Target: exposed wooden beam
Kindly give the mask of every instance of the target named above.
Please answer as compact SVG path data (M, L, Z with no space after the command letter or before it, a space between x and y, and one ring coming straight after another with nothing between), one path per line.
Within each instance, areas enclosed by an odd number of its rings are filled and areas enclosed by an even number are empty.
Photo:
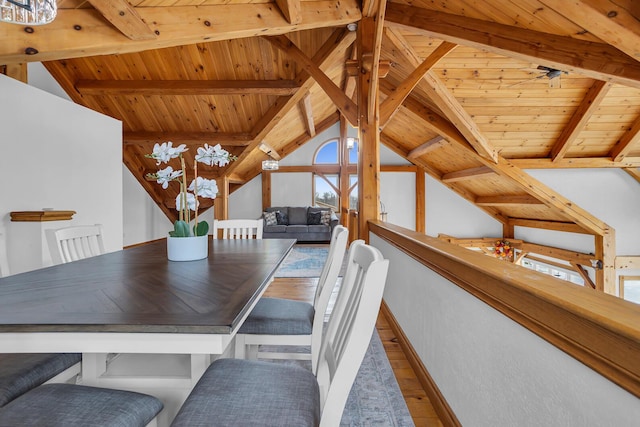
M640 140L640 115L634 121L631 126L623 135L613 148L610 154L613 161L618 162L628 160L626 156L631 150Z
M89 0L89 3L97 10L115 27L128 38L132 40L150 40L154 39L158 36L150 26L145 23L136 10L127 0L111 0L107 1L101 0Z
M407 158L410 160L420 157L430 152L442 147L446 142L442 136L439 135L413 149L407 154Z
M381 132L380 138L381 142L390 149L400 156L411 162L437 180L441 180L442 173L420 158L409 159L408 156L409 151L404 148L401 143L389 136ZM461 186L456 184L455 182L443 183L443 184L462 197L472 203L474 203L476 196ZM480 208L490 216L496 220L504 224L508 221L508 218L502 215L503 214L494 207L486 206L481 206Z
M510 218L508 222L513 226L544 229L558 231L586 234L591 234L589 231L574 223L555 221L537 220L518 218Z
M294 44L284 35L265 38L276 47L284 52L297 62L303 70L309 73L334 103L341 112L353 126L357 126L357 105L350 99L344 93L320 68L318 64L311 59Z
M299 0L276 0L276 3L280 9L283 15L288 22L292 24L298 24L302 22L301 5Z
M151 143L171 141L177 144L182 144L193 145L207 143L211 145L219 144L227 146L247 146L254 139L253 135L246 133L197 132L190 132L138 131L125 131L123 135L123 139L125 145L143 142L153 142Z
M247 94L270 95L292 95L299 89L298 84L293 80L79 80L74 87L83 95L138 95L143 96L160 95L164 96L171 95L240 95Z
M238 157L238 160L230 164L227 168L226 173L229 174L234 172L237 168L263 140L267 139L267 136L285 115L298 104L306 92L310 90L315 83L313 79L307 72L303 70L298 75L296 79L301 89L291 96L284 96L277 98L266 114L258 120L254 127L253 131L254 139ZM355 33L349 32L344 29L336 29L314 56L313 61L318 64L321 68L329 65L340 59L346 49L354 42L356 37Z
M554 162L561 160L584 128L591 117L607 94L612 85L607 82L596 80L589 89L576 110L564 128L551 150L551 157Z
M314 137L316 134L313 112L311 101L311 96L308 92L300 102L300 107L302 116L308 132L311 137Z
M385 100L380 107L380 126L384 127L401 105L404 100L418 83L423 79L425 74L441 59L458 45L444 41L421 63L412 72ZM385 33L390 31L386 29Z
M497 163L498 152L489 142L483 134L471 116L462 106L444 84L431 72L427 72L423 77L423 80L426 84L422 86L428 96L440 109L446 117L456 127L478 154L491 160ZM389 29L385 34L390 41L397 47L401 55L414 67L418 67L422 62L412 46L408 42L397 30Z
M387 9L386 23L390 28L395 27L408 28L415 32L431 36L459 44L473 47L553 68L585 75L598 80L611 81L638 88L640 84L640 63L635 59L631 58L614 47L607 44L585 41L566 36L555 35L492 22L394 3L390 3Z
M359 62L355 59L349 59L345 62L347 75L354 77L358 76L361 70ZM392 64L389 60L379 60L379 78L383 78L387 76Z
M584 281L584 283L591 287L592 289L596 289L596 285L595 284L584 267L578 264L572 263L572 265L577 273L581 276Z
M495 175L495 172L491 168L484 166L477 167L463 170L448 173L443 175L441 179L442 181L447 183L459 181L480 178Z
M525 242L520 245L520 248L524 251L554 258L570 262L574 262L581 265L586 265L591 267L592 261L597 259L593 254L582 253L554 247ZM566 269L568 266L564 266Z
M282 156L278 153L278 151L268 144L267 144L263 142L259 146L261 150L262 151L270 157L271 157L276 160L281 160Z
M615 269L636 269L640 268L640 256L617 256L615 262Z
M640 29L638 25L638 10L625 10L625 5L631 8L637 6L631 2L622 2L614 0L576 0L572 1L560 0L540 0L540 2L562 15L567 19L584 28L597 37L620 50L636 60L640 60Z
M516 205L542 205L543 203L539 200L529 195L510 195L508 196L480 196L475 199L475 204L479 206L493 206Z
M607 233L594 236L595 244L595 258L602 261L602 268L595 269L595 279L596 289L612 295L617 295L615 263L616 253L615 229L609 229Z
M28 83L28 70L27 63L17 63L15 64L9 64L0 66L0 73L1 73L16 80L20 81L24 83Z
M522 169L538 169L567 168L633 168L640 167L640 157L627 157L619 162L614 162L611 158L593 157L587 158L565 158L559 161L554 162L549 158L512 159L508 159L510 163Z
M624 168L623 170L626 172L637 181L640 183L640 169L638 168Z
M30 33L25 32L22 25L0 25L0 64L23 62L47 61L92 55L118 54L190 44L258 36L283 34L294 31L335 26L342 27L349 23L358 21L361 16L359 4L356 0L321 0L312 2L301 2L302 23L290 24L272 3L254 3L158 7L136 7L136 11L144 22L148 23L158 36L153 40L130 40L105 20L100 12L92 8L59 9L56 18L53 22Z

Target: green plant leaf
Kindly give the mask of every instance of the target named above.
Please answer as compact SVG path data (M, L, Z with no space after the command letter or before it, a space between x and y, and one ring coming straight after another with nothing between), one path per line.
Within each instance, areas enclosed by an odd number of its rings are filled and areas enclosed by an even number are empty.
M169 233L173 237L190 237L191 233L190 234L189 226L185 221L177 220L174 224L174 231Z
M195 225L193 230L195 236L202 236L207 235L209 230L209 226L207 222L205 221L201 221L203 222L199 222L196 226Z

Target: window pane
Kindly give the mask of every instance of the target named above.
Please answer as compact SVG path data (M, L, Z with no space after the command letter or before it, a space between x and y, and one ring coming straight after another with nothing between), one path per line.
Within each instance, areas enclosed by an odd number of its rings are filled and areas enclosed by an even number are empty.
M622 277L621 279L624 287L623 291L625 300L640 304L640 277Z
M355 142L353 148L349 150L349 163L354 164L356 164L358 161L358 142Z
M319 149L316 154L316 158L314 159L314 163L319 164L338 164L338 147L337 140L333 140L328 142Z
M335 211L339 211L339 198L335 190L323 177L314 175L314 204L318 206L329 207ZM326 175L326 177L334 186L338 187L338 175Z
M358 187L359 186L355 185L349 195L349 209L352 210L357 210L359 209L358 202ZM358 182L358 179L357 175L350 175L349 178L349 183L350 187Z

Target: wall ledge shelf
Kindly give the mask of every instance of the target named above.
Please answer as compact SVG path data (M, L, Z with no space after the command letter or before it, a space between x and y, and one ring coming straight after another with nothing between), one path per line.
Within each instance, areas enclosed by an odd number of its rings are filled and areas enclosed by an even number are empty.
M71 220L76 211L66 210L42 210L38 211L16 211L10 212L11 222L39 222L52 221Z

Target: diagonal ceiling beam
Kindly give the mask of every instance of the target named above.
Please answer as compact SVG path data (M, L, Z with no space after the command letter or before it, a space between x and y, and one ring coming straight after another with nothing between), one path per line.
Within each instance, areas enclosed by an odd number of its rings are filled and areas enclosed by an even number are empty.
M640 87L640 63L612 46L605 44L585 41L565 36L555 35L472 18L423 9L394 3L390 3L387 10L387 26L404 28L420 34L424 34L460 44L566 71L582 74L598 80L611 81L638 88Z
M242 95L247 94L270 95L291 95L298 90L298 84L293 80L79 80L74 87L83 95L139 95L143 96L158 95Z
M344 116L353 126L357 126L358 121L357 116L357 107L355 103L322 71L317 63L311 59L283 34L278 36L268 37L266 39L279 49L284 52L292 58L309 74L310 74L313 78L329 97Z
M440 44L420 65L416 67L412 73L387 97L380 107L380 127L383 128L399 108L404 100L418 83L423 79L425 75L436 63L457 46L457 45L445 41Z
M576 0L572 1L562 0L539 0L545 5L576 24L586 29L592 34L611 45L615 46L620 50L636 60L640 60L640 30L637 6L634 15L632 10L625 9L625 3L613 0ZM627 2L628 7L636 6L633 2Z
M618 162L626 160L626 156L640 139L640 115L634 121L631 126L620 139L613 148L611 152L611 157L614 162Z
M249 155L267 136L286 114L298 104L315 83L314 79L304 70L298 74L296 80L301 88L294 95L279 97L270 108L268 112L256 123L252 132L254 139L238 157L237 161L230 164L225 171L226 174L232 174L238 167ZM319 64L320 68L327 67L339 60L343 60L345 50L355 41L356 34L342 29L336 29L324 44L314 56L313 62Z
M623 170L626 172L633 178L640 183L640 168L624 168Z
M259 3L158 7L139 7L134 9L158 36L152 40L130 40L105 20L101 13L94 9L59 9L55 21L32 32L25 32L23 26L0 24L0 64L56 60L77 57L112 54L120 54L167 47L256 36L284 34L293 31L344 25L360 20L361 14L357 0L321 0L310 2L301 2L302 23L290 24L272 3Z
M151 40L157 37L156 33L144 21L137 12L135 8L126 0L111 0L107 1L101 0L89 0L89 3L96 9L115 27L128 38L132 40Z
M446 117L464 136L478 154L495 162L497 162L498 153L495 149L484 136L473 119L460 104L444 84L431 72L427 72L423 77L423 81L425 82L424 89L429 98L437 105ZM413 48L403 36L396 30L391 29L386 32L388 40L396 46L400 54L414 67L418 67L422 62Z
M591 117L607 94L612 85L609 83L598 80L597 79L589 89L578 107L561 133L551 150L551 157L554 162L562 160L568 150L572 145Z
M312 105L311 100L311 94L308 92L300 103L300 108L303 120L307 129L309 136L314 137L316 134Z
M608 235L612 231L611 227L539 181L535 179L499 155L497 164L479 155L464 141L457 138L450 138L457 142L469 152L472 157L503 178L509 179L513 183L517 185L525 192L561 214L579 226L588 233L600 236ZM402 105L421 118L426 116L427 124L441 134L451 133L450 127L446 125L446 120L432 120L427 117L437 115L409 96ZM437 125L445 124L442 130L438 130Z

